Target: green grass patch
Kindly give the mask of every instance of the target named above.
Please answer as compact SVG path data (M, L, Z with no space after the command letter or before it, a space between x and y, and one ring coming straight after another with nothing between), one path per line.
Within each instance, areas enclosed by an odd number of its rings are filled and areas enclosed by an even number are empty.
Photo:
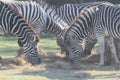
M25 76L21 75L23 76L17 75L16 76L14 75L15 76L11 75L9 76L4 76L0 77L0 80L53 80L53 79L45 78L47 77L37 76ZM54 79L54 80L55 80L56 79Z
M110 68L110 66L106 66L107 68L106 70L106 68L102 70L92 68L90 65L86 63L84 64L80 64L82 65L80 69L76 69L58 68L52 68L52 66L59 65L61 66L62 64L64 67L67 62L63 63L59 62L59 59L58 61L53 63L55 63L55 65L47 64L46 65L42 64L38 66L20 66L15 67L15 69L14 70L14 65L12 69L12 64L10 68L8 66L6 67L0 65L0 80L119 80L120 78L120 73L119 69ZM18 47L19 49L17 42L17 38L11 37L8 38L4 37L0 37L0 56L5 57L3 58L8 58L15 57L15 56L17 53ZM46 52L51 52L55 53L60 52L60 50L59 46L57 46L55 38L45 38L40 40L39 46ZM84 70L84 65L85 67L87 66L89 70ZM51 66L48 68L44 67L48 65ZM98 45L96 45L95 47L96 49ZM69 67L71 65L66 65L67 66ZM95 65L94 63L93 65ZM90 66L91 68L89 68Z
M11 37L0 37L0 56L2 56L4 58L8 58L15 57L17 53L17 51L19 48L18 44L17 43L17 38ZM44 38L43 40L42 38L39 44L39 47L45 51L46 52L51 52L55 53L60 52L60 48L59 47L56 43L56 42L55 38Z
M17 43L17 39L12 37L0 37L0 56L2 56L4 58L10 58L16 55L16 53L18 49L19 48Z
M43 40L42 38L39 44L39 46L45 50L47 52L54 52L55 53L60 52L60 47L57 45L56 40L55 38L44 38Z

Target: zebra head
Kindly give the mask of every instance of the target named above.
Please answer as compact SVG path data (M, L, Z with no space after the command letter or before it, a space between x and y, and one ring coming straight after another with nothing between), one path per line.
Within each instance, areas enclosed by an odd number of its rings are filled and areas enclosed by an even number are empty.
M29 40L29 41L28 45L32 45L28 47L27 45L27 47L24 45L23 45L25 50L24 51L26 59L28 62L32 63L32 65L40 64L41 62L41 58L40 58L38 45L37 45L39 41L39 37L37 36L33 36L32 38L28 38ZM29 50L28 51L28 49L29 49Z
M64 38L66 49L68 50L69 54L69 59L72 64L76 64L79 63L81 58L83 54L83 49L82 45L78 44L80 43L79 40L77 40L74 36L70 36L66 35L68 36L65 35L65 40Z
M38 56L40 56L39 53L38 43L40 40L38 36L39 35L34 36L33 38L29 38L29 45L32 45L30 51L28 52L23 52L26 53L25 56L27 61L31 63L33 65L40 64L41 62L41 58ZM24 43L22 42L20 38L18 38L18 44L20 47L24 47ZM29 53L29 57L28 55Z
M27 61L32 63L33 65L38 64L42 63L41 62L41 60L38 53L39 53L39 52L37 44L39 42L39 38L36 34L35 32L29 24L27 24L26 20L19 14L13 11L9 6L9 5L6 4L0 1L0 28L2 28L3 32L8 33L12 33L17 36L17 37L21 39L21 41L23 44L25 57Z

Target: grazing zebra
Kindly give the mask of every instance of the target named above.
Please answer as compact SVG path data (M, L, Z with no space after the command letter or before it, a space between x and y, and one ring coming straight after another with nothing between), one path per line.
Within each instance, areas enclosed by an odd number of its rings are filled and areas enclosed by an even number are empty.
M55 10L58 15L63 18L64 21L70 25L71 25L72 22L77 15L79 15L80 12L84 9L94 6L98 6L102 4L105 5L114 5L112 3L106 2L87 2L89 3L75 4L65 4L61 6L56 8ZM85 39L86 43L86 45L84 51L84 55L89 55L90 54L92 49L94 46L94 45L97 41L95 36L94 33L91 33L91 35L86 37L86 41ZM58 45L60 45L62 49L61 53L62 52L63 54L64 50L68 56L69 54L67 50L64 45L63 41L57 40Z
M91 54L92 49L97 42L96 36L93 34L93 38L89 38L89 36L85 38L87 38L86 41L86 45L84 50L84 54L89 55ZM114 5L120 7L120 4L116 4ZM113 40L118 42L118 39L115 39ZM115 47L117 47L117 44L115 44ZM91 35L90 37L92 37ZM90 40L89 41L89 39L90 39Z
M106 2L89 2L89 3L75 4L65 4L61 6L56 8L55 10L58 15L62 18L64 18L62 19L70 25L71 23L78 14L79 16L79 14L81 11L82 10L89 7L96 6L97 6L101 4L106 5L114 5L112 3ZM86 37L86 41L85 39L86 43L86 45L83 53L85 53L83 55L85 56L90 54L92 49L97 41L95 36L92 32L91 35ZM64 44L63 38L61 41L61 39L57 39L57 43L61 48L61 53L67 52L66 53L66 55L70 55L69 54L68 50L67 50L65 45ZM40 3L43 7L45 6L46 7L44 2L40 0L35 0L38 2L36 3Z
M19 38L20 38L23 44L24 48L25 57L27 61L32 63L33 65L36 64L40 64L41 62L41 60L38 53L39 53L39 52L37 48L37 44L39 40L39 38L31 27L31 26L27 24L27 23L24 19L20 14L14 12L11 8L11 7L1 1L0 2L0 31L3 31L1 32L5 34L10 33L12 33L18 37Z
M118 64L119 64L119 61L117 57L115 48L114 46L113 37L118 38L120 38L120 26L119 28L120 24L119 25L120 17L120 7L112 6L102 5L98 5L100 6L93 7L87 8L89 9L84 9L79 15L72 25L71 26L66 33L65 37L65 41L67 45L70 45L66 47L68 48L66 49L69 49L69 53L75 55L75 53L77 57L76 58L78 59L74 59L75 57L75 56L70 58L74 64L75 63L78 62L79 59L77 58L80 58L81 54L79 52L78 48L76 47L77 45L77 41L80 40L84 39L86 36L92 32L94 32L97 38L98 43L99 45L99 49L100 57L99 66L104 65L104 47L105 39L106 39L110 47L111 51L112 54L115 59L115 63ZM79 46L81 46L80 44Z
M56 13L55 11L48 7L48 5L46 4L42 5L44 4L41 5L36 3L37 2L22 1L13 1L15 2L8 3L14 10L15 11L19 12L20 14L24 16L24 17L28 22L29 23L32 25L37 34L38 34L42 31L45 30L51 32L56 35L57 39L59 39L63 41L64 41L63 38L63 36L62 36L68 26ZM18 40L19 45L22 46L22 44L20 40Z

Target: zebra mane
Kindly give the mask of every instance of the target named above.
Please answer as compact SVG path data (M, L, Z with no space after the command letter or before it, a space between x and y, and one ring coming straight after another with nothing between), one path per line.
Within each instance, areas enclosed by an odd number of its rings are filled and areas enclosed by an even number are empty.
M95 9L97 11L97 10L99 6L102 6L102 5L114 6L115 5L107 1L101 1L101 2L88 2L88 3L84 3L79 5L79 6L83 6L83 5L85 6L89 4L89 5L95 3L96 5L93 6L91 7L90 5L88 8L83 9L82 11L80 12L80 14L79 14L75 17L71 24L70 24L70 27L77 21L78 18L84 13L88 12L89 10L94 10ZM99 6L98 6L99 3ZM97 4L96 4L97 3Z
M0 1L0 3L4 4L7 8L8 6L8 10L9 9L20 16L21 18L22 16L22 18L28 26L32 31L33 33L36 37L37 42L41 41L40 40L39 36L38 35L28 22L26 20L19 12L19 11L16 10L18 9L15 9L11 6L8 4L4 2Z
M40 4L39 5L45 10L45 12L49 15L47 16L51 16L49 17L53 19L51 20L53 20L62 28L64 25L64 28L69 28L69 25L58 15L57 14L55 10L53 10L55 9L50 7L52 6L45 1L39 0L35 1ZM52 14L51 15L51 13L52 13Z
M74 19L70 25L70 29L69 27L66 32L64 38L66 36L67 32L71 29L74 24L80 17L81 16L91 10L94 11L94 10L97 11L99 10L98 6L92 6L94 7L90 7L82 10Z
M96 7L91 7L89 8L83 9L74 19L71 23L70 26L71 28L73 24L78 20L81 15L88 12L90 8L91 9Z
M91 10L97 9L96 10L100 9L96 6L88 8L82 10L74 19L70 25L71 28L75 22L79 19L82 14L86 13L90 10Z

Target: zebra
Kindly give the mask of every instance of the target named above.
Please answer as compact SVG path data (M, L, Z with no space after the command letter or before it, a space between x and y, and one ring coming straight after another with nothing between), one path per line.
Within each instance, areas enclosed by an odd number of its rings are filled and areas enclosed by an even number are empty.
M84 50L84 54L89 55L90 55L92 50L94 46L97 42L96 36L93 34L91 37L93 38L89 38L89 36L85 38L87 38L86 41L86 45ZM116 4L113 6L117 6L120 7L120 4ZM118 39L115 39L113 40L118 42ZM115 47L118 47L117 43L116 45L115 43ZM89 41L89 39L90 39L90 40Z
M37 34L38 34L42 31L45 30L51 32L56 35L57 39L59 39L63 41L64 41L63 38L63 34L65 33L66 29L67 28L69 27L68 24L67 24L62 20L63 19L59 17L53 9L49 8L47 4L42 5L35 3L37 2L21 1L15 1L10 3L6 3L11 6L14 10L15 11L19 12L20 14L24 16L24 17L28 22L29 23L31 24ZM22 46L22 42L19 40L18 39L18 43L21 47Z
M34 65L39 64L41 63L41 59L39 55L39 52L37 46L38 41L39 43L39 38L34 31L30 25L28 24L27 23L25 19L20 14L13 11L10 6L5 3L1 1L0 2L0 31L3 31L1 32L5 34L10 33L12 33L18 37L19 38L20 38L23 44L24 48L24 52L25 58L26 60Z
M68 48L70 53L71 50L71 55L75 55L75 53L77 57L76 58L78 59L73 59L76 57L74 56L75 57L70 57L70 58L72 61L72 63L77 63L80 58L81 58L81 54L78 52L80 52L76 46L77 46L77 41L81 40L86 37L86 36L92 32L94 32L97 38L98 44L99 44L99 48L100 58L98 66L104 65L104 47L105 39L107 40L109 47L110 45L111 52L113 56L115 59L115 63L118 64L119 64L119 61L117 57L115 48L114 46L113 37L118 38L120 39L120 32L119 30L120 26L119 28L120 23L119 25L120 18L119 13L120 15L120 7L104 5L100 5L98 6L92 7L85 9L81 12L77 18L71 26L66 33L65 38L65 43L70 46L67 46L67 50ZM79 46L81 46L80 44Z
M72 22L77 15L79 15L79 14L83 9L94 6L98 6L102 4L105 5L114 5L112 3L108 2L88 2L88 3L74 4L65 4L59 7L55 8L56 13L62 18L63 18L64 21L69 25L71 25ZM85 46L84 50L83 54L84 52L84 57L85 55L89 55L90 54L92 49L97 42L96 38L94 34L95 33L91 33L91 35L86 37L85 42L86 42L86 46ZM61 45L62 51L61 50L62 53L66 52L66 55L69 55L69 53L65 47L64 42L59 40L57 40L57 43L60 47Z
M95 6L102 4L107 5L114 5L112 3L106 2L89 2L89 3L75 4L65 4L61 6L56 8L55 10L58 15L62 18L63 18L64 21L68 23L66 24L69 24L70 25L74 18L74 17L78 15L81 10L88 7ZM96 38L92 35L93 36L87 36L86 39L86 45L84 51L84 56L87 55L89 55L91 53L91 49L94 48L90 46L94 46L95 42L96 44L96 39L93 38ZM66 55L69 56L69 54L68 49L67 51L65 44L64 46L64 42L63 39L57 39L57 43L61 48L61 53L62 53L66 52ZM44 9L45 6L45 9L49 8L49 7L45 5L48 4L40 0L35 0L36 2L40 4ZM57 16L56 18L58 18ZM81 47L80 49L82 49Z

